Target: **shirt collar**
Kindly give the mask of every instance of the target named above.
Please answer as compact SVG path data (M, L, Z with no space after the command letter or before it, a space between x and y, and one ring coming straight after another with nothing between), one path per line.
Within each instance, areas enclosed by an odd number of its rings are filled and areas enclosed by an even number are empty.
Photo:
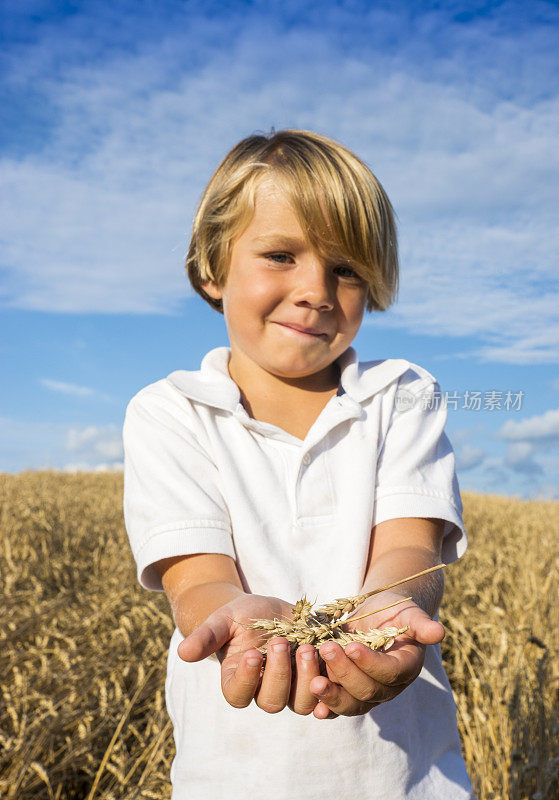
M167 380L188 398L210 406L234 412L241 401L239 388L229 375L228 366L231 352L229 347L218 347L208 352L202 360L200 370L196 371L177 370L167 376ZM399 378L410 366L410 362L403 359L389 359L363 362L359 362L357 354L353 347L349 347L338 359L340 370L340 385L344 393L360 404Z
M359 362L357 354L353 347L349 347L338 360L341 370L341 386L348 395L357 402L362 403L385 388L397 379L409 369L410 362L403 359L389 359Z

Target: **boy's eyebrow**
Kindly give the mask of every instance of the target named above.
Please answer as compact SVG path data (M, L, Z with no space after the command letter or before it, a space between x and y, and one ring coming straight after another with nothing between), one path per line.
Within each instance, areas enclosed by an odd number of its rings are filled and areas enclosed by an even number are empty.
M302 238L286 236L282 234L270 234L254 237L253 242L257 244L276 248L291 249L301 248L299 247L306 245L306 241Z

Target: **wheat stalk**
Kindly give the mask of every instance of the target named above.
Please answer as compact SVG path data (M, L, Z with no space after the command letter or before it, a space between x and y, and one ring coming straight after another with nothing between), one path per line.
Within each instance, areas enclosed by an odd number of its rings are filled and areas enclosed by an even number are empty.
M443 563L426 569L407 577L377 588L367 593L360 595L347 598L340 598L318 609L315 613L319 617L323 615L336 621L346 614L350 613L367 599L372 596L435 571L442 569L447 565Z
M342 618L353 611L369 597L444 567L446 564L440 564L373 590L367 593L347 598L340 598L319 608L313 612L313 605L304 595L294 606L291 620L270 619L254 619L250 625L244 625L249 629L264 631L268 637L279 636L286 638L290 644L291 654L294 658L295 651L301 644L311 644L318 650L324 642L334 640L343 647L353 641L359 641L373 650L387 650L392 647L397 637L408 630L408 626L400 628L391 625L384 629L357 630L353 632L342 631L340 626L349 620ZM403 597L402 599L353 619L361 619L392 607L411 599L411 597ZM268 641L259 649L266 657Z
M352 617L351 620L353 622L364 618L388 609L400 604L405 601L412 600L412 596L408 596L380 608L357 617ZM340 620L331 624L331 628L335 628L346 623L349 620Z

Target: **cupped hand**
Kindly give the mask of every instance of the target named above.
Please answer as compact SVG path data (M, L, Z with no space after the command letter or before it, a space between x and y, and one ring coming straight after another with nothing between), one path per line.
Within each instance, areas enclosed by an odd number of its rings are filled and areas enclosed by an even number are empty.
M296 658L297 670L292 682L292 674L290 646L287 638L275 636L268 640L266 663L263 670L263 654L258 650L268 639L264 632L247 628L254 619L292 619L292 605L277 598L250 594L243 594L216 610L194 631L179 644L177 653L181 659L188 662L199 661L215 653L221 663L221 686L223 695L229 704L237 708L245 708L254 699L257 705L267 713L276 713L288 706L297 713L310 714L318 702L310 688L311 679L321 674L315 649L311 644L299 648ZM305 660L304 654L311 651L311 660Z
M408 600L395 608L353 622L351 617L343 627L347 631L366 630L388 626L409 627L408 631L398 637L388 652L374 651L358 641L343 648L334 641L321 645L319 653L326 663L327 676L315 677L310 684L310 689L319 701L313 711L315 717L320 719L331 718L338 715L353 716L366 713L379 704L393 699L415 680L421 671L424 662L426 645L436 644L444 639L444 627L432 619L412 601ZM354 618L401 598L401 595L385 592L381 599L377 596L371 597L356 610Z

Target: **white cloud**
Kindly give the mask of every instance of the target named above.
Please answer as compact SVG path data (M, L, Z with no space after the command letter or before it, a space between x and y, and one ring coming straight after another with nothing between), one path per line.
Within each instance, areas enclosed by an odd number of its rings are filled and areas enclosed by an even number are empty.
M548 232L556 224L546 214L541 221L510 218L510 229L494 239L494 226L481 215L478 221L447 220L440 228L433 221L421 222L430 226L430 235L416 230L416 222L403 229L403 276L399 302L385 323L389 326L405 326L427 335L476 336L487 343L466 352L455 353L452 357L515 364L553 363L559 361L559 322L556 311L559 301L555 280L557 242ZM516 227L522 228L522 237L516 235ZM381 318L375 317L371 323L376 325Z
M496 491L501 492L505 490L512 494L513 492L511 485L513 474L511 470L504 465L502 456L490 456L485 461L483 467L483 473L485 477L478 491L489 493Z
M322 15L319 29L304 20L289 28L265 16L226 17L225 28L195 13L148 40L139 39L133 53L122 52L78 66L73 62L53 81L57 49L54 35L17 64L20 86L31 81L55 114L53 134L41 150L25 156L5 157L0 164L6 199L0 210L4 231L1 257L8 269L0 300L7 307L67 312L174 313L189 292L182 265L193 208L211 171L235 140L258 129L289 126L312 128L341 139L366 159L384 183L400 216L403 267L400 300L394 311L371 321L430 335L477 336L483 344L461 357L518 364L555 362L559 359L558 287L555 280L557 228L552 209L557 206L559 101L550 69L551 45L544 28L536 26L520 34L502 30L492 18L465 27L454 23L445 12L430 15L422 39L412 36L414 21L383 8L370 8L359 21L343 9L310 7ZM388 52L377 31L396 38L398 48ZM82 37L87 24L83 17L74 21ZM68 52L74 57L76 42L71 40Z
M497 431L496 437L509 442L503 460L503 465L516 473L526 474L532 482L537 475L545 475L548 483L552 476L557 476L559 486L559 462L553 453L559 442L559 409L551 409L541 414L517 422L509 420ZM530 496L535 497L544 484L540 482L535 484L530 484Z
M552 441L538 439L530 440L521 440L503 439L499 432L491 433L488 425L481 422L473 426L454 430L450 437L455 452L457 473L461 490L483 493L522 497L526 499L553 498L553 491L559 492L559 454ZM555 487L552 492L549 487Z
M44 386L50 390L64 394L72 395L80 397L87 397L93 395L94 392L91 388L46 378L42 378L39 382Z
M45 378L43 378L38 380L41 385L50 390L59 393L79 397L94 397L105 400L110 400L111 398L107 395L97 391L89 387L81 386L76 384Z
M456 453L456 468L458 473L462 473L468 470L473 469L479 466L483 463L486 453L482 449L474 447L468 444L464 444Z
M531 475L543 474L542 466L533 458L535 448L533 444L528 442L515 442L508 447L504 460L504 464L517 472L525 473Z
M527 419L516 422L510 420L506 422L500 430L498 435L504 439L517 442L529 441L536 442L540 444L551 444L554 442L559 442L559 409L550 409L541 415L537 415Z
M17 472L28 469L83 470L89 471L122 469L123 459L123 451L120 428L115 425L75 427L65 423L23 420L0 416L0 472ZM71 452L74 456L68 457Z
M63 467L61 471L73 473L82 471L85 472L119 472L124 470L124 463L120 462L93 464L85 462L69 463Z
M122 434L120 429L113 425L101 426L92 425L81 429L73 428L69 430L66 441L67 450L80 453L86 462L94 462L99 460L112 461L122 460L123 454Z
M482 463L480 471L473 469L464 473L459 472L459 483L462 491L472 491L484 494L496 494L508 496L516 496L526 499L553 499L559 496L559 459L551 454L541 451L537 444L526 442L515 442L508 445L505 455L488 455Z

